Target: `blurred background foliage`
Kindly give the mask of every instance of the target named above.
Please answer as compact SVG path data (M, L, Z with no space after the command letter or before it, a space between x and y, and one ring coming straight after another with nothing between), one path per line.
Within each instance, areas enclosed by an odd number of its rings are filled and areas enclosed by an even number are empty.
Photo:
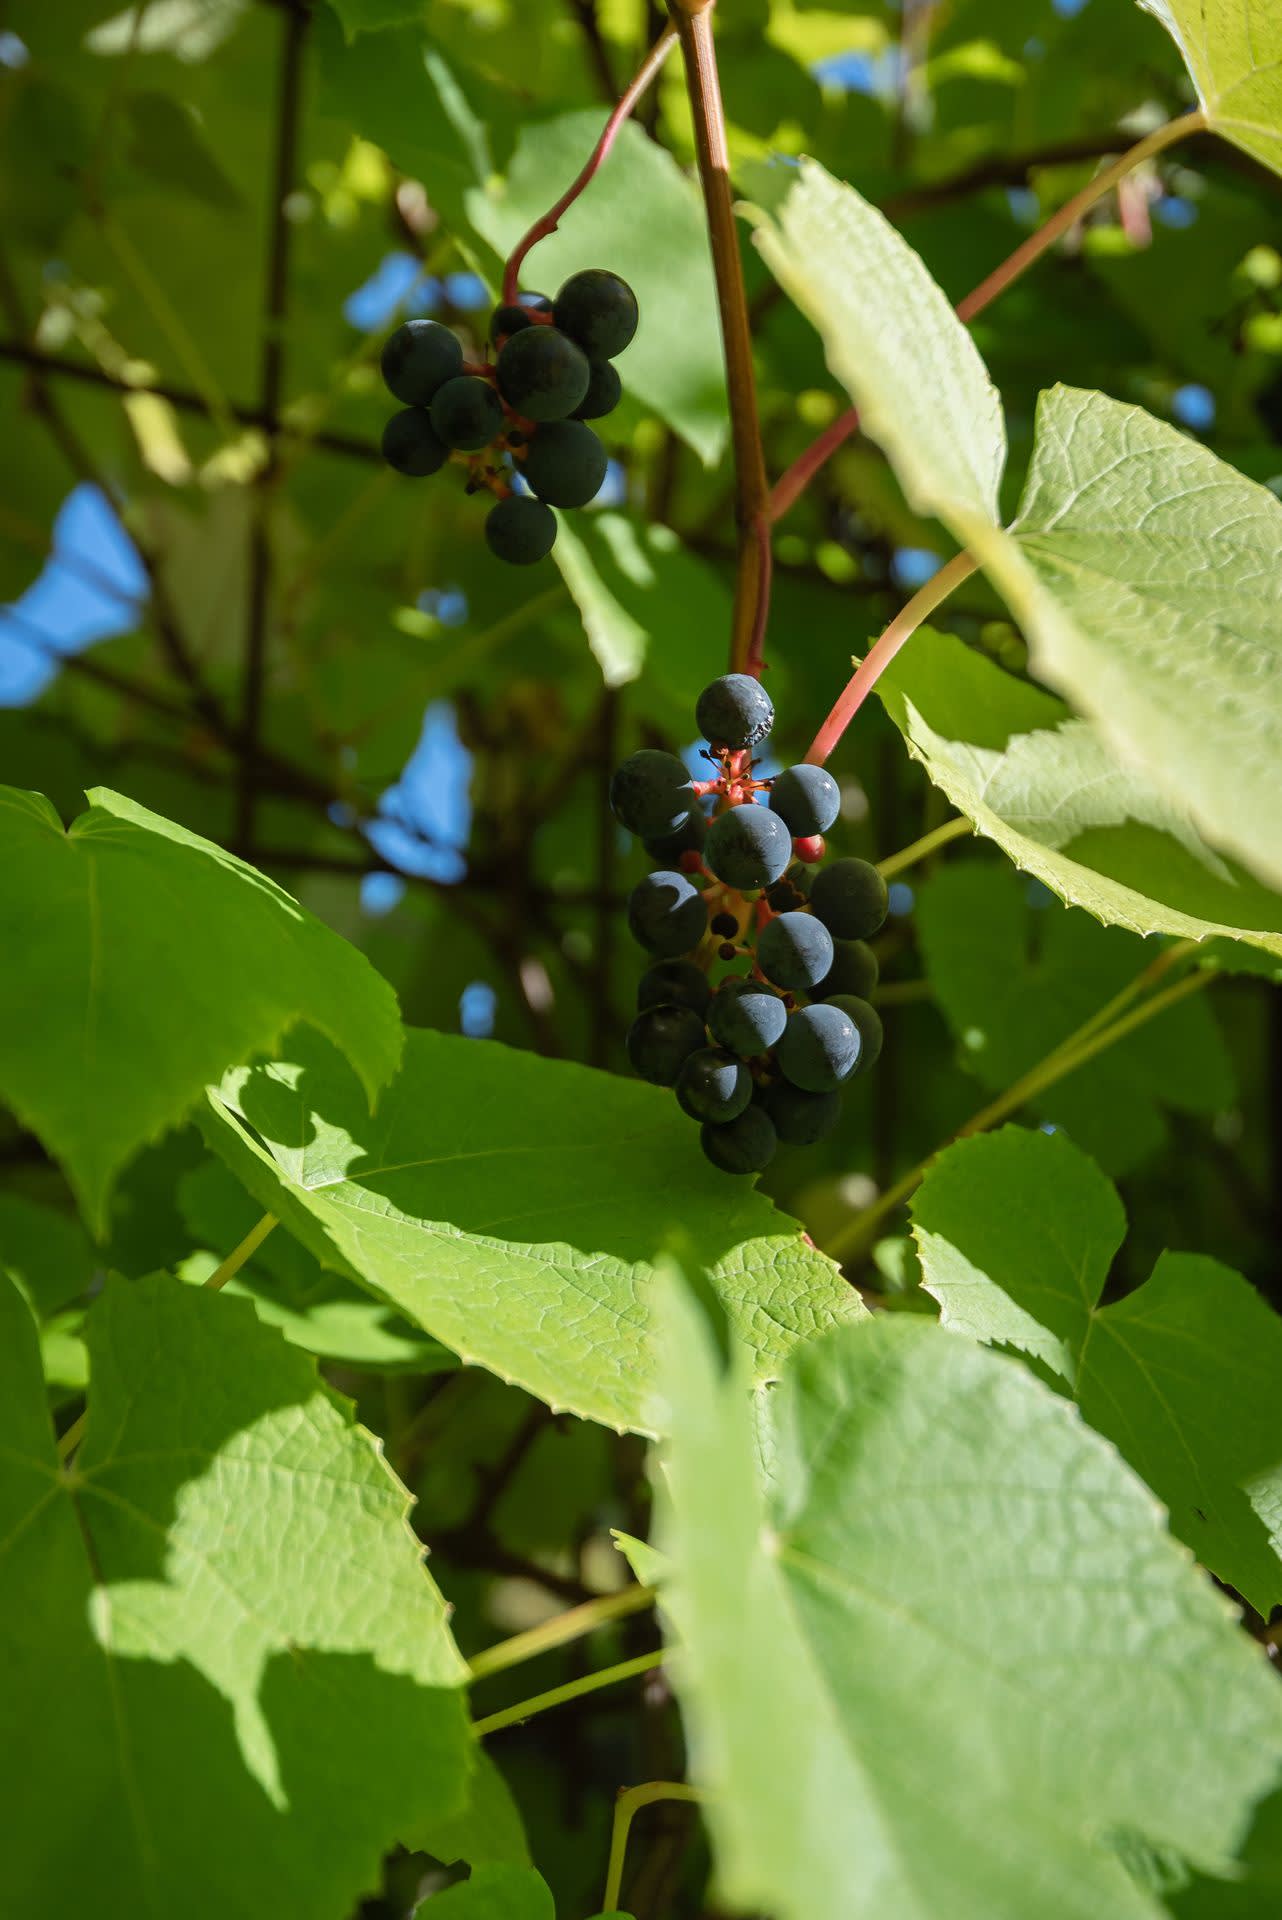
M377 350L400 317L430 313L480 343L506 248L567 182L663 16L641 0L157 0L120 12L107 0L8 0L0 35L0 779L46 792L68 818L102 782L253 859L364 950L398 991L406 1020L618 1069L640 960L621 933L619 904L643 866L603 802L611 765L638 743L691 747L693 696L724 665L734 532L720 353L679 65L674 59L594 187L529 264L532 286L597 263L625 273L643 305L602 495L535 570L499 568L455 471L418 483L383 470ZM746 194L758 165L810 152L887 209L952 298L965 294L1109 155L1191 102L1176 50L1155 21L1121 0L874 0L858 9L789 0L721 0L718 35L733 165ZM1017 494L1038 390L1060 379L1136 402L1185 428L1247 474L1282 489L1282 242L1275 185L1245 156L1204 137L1135 175L976 325L1008 413ZM276 1236L240 1280L360 1404L414 1490L465 1652L623 1577L607 1528L645 1532L641 1451L473 1372ZM820 1242L1143 967L1143 942L1070 909L966 840L896 885L881 951L888 1041L880 1069L822 1149L782 1154L764 1183ZM1164 1245L1213 1252L1270 1291L1282 1208L1282 1029L1267 980L1234 977L1058 1084L1026 1118L1068 1131L1121 1181L1132 1228L1114 1284L1141 1281ZM779 761L798 758L867 642L950 552L938 528L909 511L881 454L858 440L845 446L780 526L769 656ZM183 1255L194 1280L240 1237L254 1209L187 1132L144 1153L124 1179L107 1248L91 1249L71 1219L61 1178L19 1128L0 1117L0 1254L39 1301L54 1399L83 1387L83 1299L104 1262L134 1275ZM610 1694L509 1739L503 1757L559 1898L585 1912L597 1880L610 1783L673 1772L674 1721L657 1682L640 1717ZM768 467L777 474L844 405L814 337L745 243ZM874 702L833 761L846 796L833 850L884 857L947 817ZM634 1912L698 1911L685 1809L658 1813ZM1017 675L1023 644L987 587L972 579L940 624ZM916 1306L907 1241L892 1234L858 1278L883 1296ZM369 1916L406 1912L424 1866L406 1857ZM653 1643L644 1620L614 1630L624 1652Z

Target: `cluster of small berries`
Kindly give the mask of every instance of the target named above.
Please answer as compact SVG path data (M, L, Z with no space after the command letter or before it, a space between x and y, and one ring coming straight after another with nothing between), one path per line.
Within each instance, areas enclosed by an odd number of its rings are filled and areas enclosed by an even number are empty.
M757 679L732 673L713 682L699 698L695 715L715 777L698 782L675 755L648 748L632 754L615 772L610 793L614 814L660 865L631 892L629 929L655 961L640 981L637 1018L628 1035L628 1056L641 1077L674 1088L681 1108L701 1124L702 1149L715 1166L733 1174L761 1171L780 1142L814 1145L837 1125L843 1085L875 1062L882 1045L881 1021L867 997L877 984L878 962L867 941L884 924L888 889L874 866L850 857L818 867L841 800L835 780L820 766L799 764L770 779L755 778L752 753L774 726L773 705Z
M602 268L573 274L552 301L540 294L521 295L519 304L498 306L489 325L495 359L468 364L457 336L438 322L419 319L403 323L387 341L380 361L384 383L404 409L389 420L381 441L384 458L399 472L416 477L433 474L454 454L468 469L468 491L485 488L497 498L486 520L486 540L498 559L520 565L535 563L551 550L557 531L552 509L586 506L599 491L608 466L605 449L586 421L606 416L619 402L622 384L612 362L632 340L638 324L637 298L622 279ZM513 489L517 473L529 491Z

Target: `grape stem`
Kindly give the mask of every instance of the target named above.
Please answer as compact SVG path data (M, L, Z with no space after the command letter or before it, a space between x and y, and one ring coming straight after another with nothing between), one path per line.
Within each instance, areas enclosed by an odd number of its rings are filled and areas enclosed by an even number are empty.
M822 765L834 751L849 724L891 660L931 613L976 570L977 563L967 551L957 554L926 582L893 620L860 663L820 729L806 755L807 762Z
M470 1663L471 1677L475 1681L511 1667L580 1638L607 1624L652 1607L658 1597L655 1587L639 1585L593 1599L477 1654Z
M767 483L757 408L750 323L732 199L724 115L712 29L713 0L672 0L676 30L681 40L716 287L726 368L734 463L738 547L729 670L761 676L771 581L770 520Z
M1163 124L1098 173L956 306L957 315L967 326L1109 192L1135 168L1177 142L1208 129L1205 113L1199 109ZM791 508L820 467L859 427L858 409L851 408L839 416L798 458L776 482L769 496L769 518L776 521Z
M505 264L502 285L502 302L513 306L517 301L521 266L534 246L557 230L561 218L592 181L609 155L622 127L657 74L677 39L676 27L668 22L607 120L599 139L583 169L562 196L523 236Z
M473 1732L478 1738L522 1722L539 1713L582 1697L590 1693L641 1674L660 1665L665 1656L664 1650L659 1649L576 1679L473 1722Z
M646 1806L667 1801L700 1802L704 1797L699 1789L683 1783L656 1781L620 1791L615 1805L610 1852L604 1896L604 1912L616 1911L621 1894L624 1863L631 1825L636 1813Z
M1192 973L1149 997L1117 1019L1111 1017L1114 1007L1124 1004L1185 957L1189 943L1179 943L1144 970L1132 984L996 1098L972 1116L944 1145L976 1135L1002 1122L1040 1094L1151 1019L1209 984L1216 976L1209 969ZM869 1251L883 1222L917 1190L943 1146L907 1173L831 1239L826 1249L831 1258L847 1263Z

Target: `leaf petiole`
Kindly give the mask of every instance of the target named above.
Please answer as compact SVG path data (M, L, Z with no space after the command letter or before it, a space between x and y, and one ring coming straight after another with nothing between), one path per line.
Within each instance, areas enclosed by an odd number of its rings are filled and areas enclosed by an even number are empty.
M478 1738L526 1720L539 1713L653 1669L666 1657L664 1650L660 1649L633 1658L543 1692L513 1706L473 1722L473 1730Z

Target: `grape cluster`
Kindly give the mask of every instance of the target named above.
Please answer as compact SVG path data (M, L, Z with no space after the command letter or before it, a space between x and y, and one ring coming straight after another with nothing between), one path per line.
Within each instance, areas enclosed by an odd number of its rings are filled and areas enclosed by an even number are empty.
M416 477L434 474L453 455L461 457L469 472L468 491L485 488L497 497L486 520L486 540L497 558L521 566L545 558L556 538L554 507L583 507L595 497L605 476L608 456L588 421L610 414L622 395L619 375L611 363L633 339L639 318L636 297L622 278L601 268L573 274L552 301L540 294L522 294L519 304L497 306L489 330L494 359L467 365L457 336L437 321L417 319L402 324L384 345L381 362L384 383L403 408L389 420L382 439L383 458L400 473ZM519 473L530 491L518 493L511 482Z
M714 1165L730 1173L757 1173L771 1161L778 1143L814 1145L837 1125L843 1085L875 1062L883 1044L880 1018L868 998L878 979L878 962L867 941L884 924L887 887L874 866L853 857L818 866L839 807L838 785L822 767L801 763L768 780L754 778L752 753L774 725L773 704L756 678L734 673L714 681L700 696L695 713L715 777L695 781L681 759L647 748L626 759L612 777L611 804L620 823L640 837L657 867L633 889L628 908L629 929L654 960L639 984L637 1017L626 1038L629 1059L642 1078L675 1088L678 1104L701 1125L702 1150Z

